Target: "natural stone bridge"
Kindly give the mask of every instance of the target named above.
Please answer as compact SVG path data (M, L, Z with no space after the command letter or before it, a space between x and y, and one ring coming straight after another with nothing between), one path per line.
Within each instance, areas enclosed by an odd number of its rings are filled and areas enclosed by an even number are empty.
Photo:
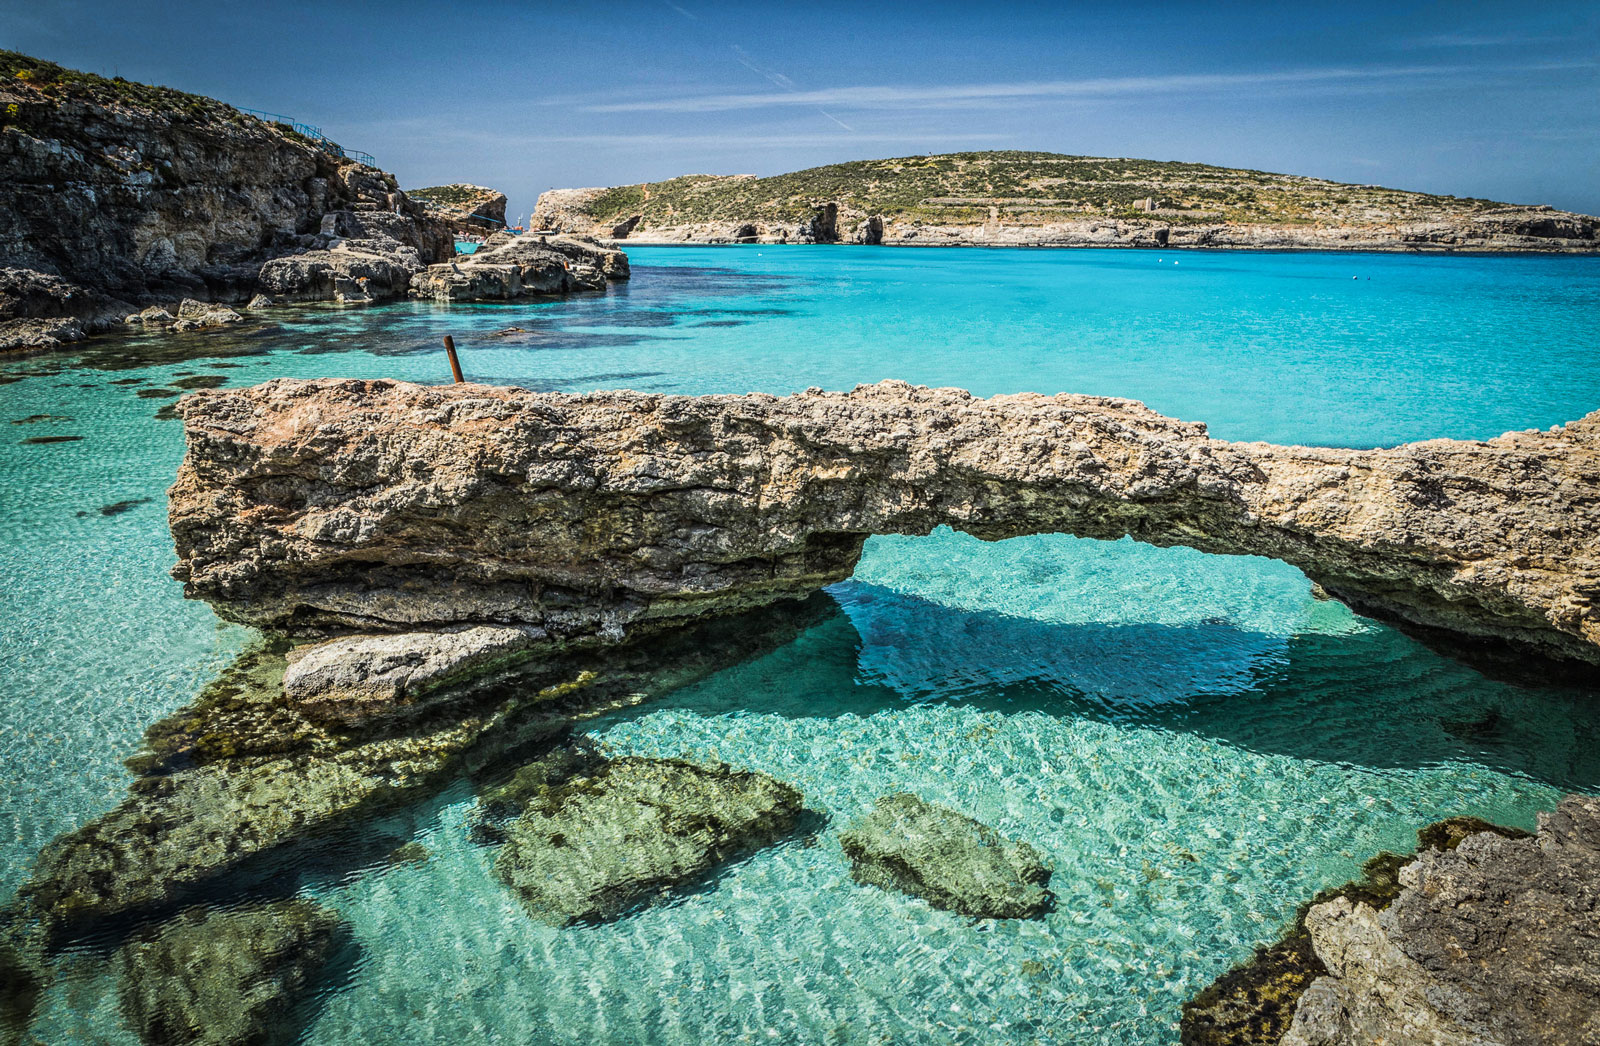
M406 632L411 636L336 644L317 668L334 687L363 685L331 664L364 648L391 690L421 690L472 661L586 641L613 642L664 626L802 595L850 576L867 535L928 532L942 523L989 540L1048 531L1284 559L1355 609L1389 621L1596 665L1600 653L1600 412L1551 432L1515 432L1485 442L1436 440L1371 451L1215 441L1201 424L1167 419L1128 399L1024 394L981 400L961 391L891 382L840 393L687 397L621 392L568 395L475 385L428 387L390 381L278 380L250 389L199 392L181 402L189 449L171 493L171 522L186 590L231 619L303 637Z

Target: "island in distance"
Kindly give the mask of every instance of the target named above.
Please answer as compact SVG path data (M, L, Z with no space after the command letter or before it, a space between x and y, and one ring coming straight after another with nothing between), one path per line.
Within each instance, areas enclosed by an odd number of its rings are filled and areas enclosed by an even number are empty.
M1600 251L1600 218L1534 206L1340 183L1316 178L1186 163L996 150L857 161L766 177L747 175L687 175L659 182L611 187L550 190L541 195L531 221L532 228L646 243L838 243L933 246L1128 247L1206 247L1241 249L1541 251Z

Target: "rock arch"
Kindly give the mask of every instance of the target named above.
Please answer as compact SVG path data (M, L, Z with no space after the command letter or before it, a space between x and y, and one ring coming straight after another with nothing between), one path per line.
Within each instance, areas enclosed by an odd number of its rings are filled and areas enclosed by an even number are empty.
M1544 655L1600 665L1600 412L1551 432L1511 433L1490 441L1437 440L1378 450L1309 448L1211 440L1203 424L1168 419L1131 400L1072 395L992 397L890 382L840 393L687 397L622 392L564 395L488 386L429 387L391 381L277 380L251 389L203 391L181 401L189 449L171 493L171 523L187 594L210 601L224 617L295 635L425 631L489 624L520 629L529 645L618 640L656 628L802 596L849 576L869 534L926 533L942 523L989 540L1044 531L1272 557L1296 564L1333 596L1383 620L1509 643Z

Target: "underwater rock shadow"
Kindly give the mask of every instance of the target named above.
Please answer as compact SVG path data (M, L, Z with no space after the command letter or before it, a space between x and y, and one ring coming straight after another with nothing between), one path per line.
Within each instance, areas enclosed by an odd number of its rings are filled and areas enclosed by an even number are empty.
M745 712L800 718L866 716L935 700L1009 714L1029 712L1195 734L1257 752L1377 770L1413 770L1451 760L1522 775L1565 789L1591 789L1600 779L1600 704L1587 689L1518 686L1494 680L1376 622L1346 634L1273 635L1218 621L1184 625L1149 623L1054 623L945 606L925 599L853 582L830 591L836 610L785 646L646 704L613 714L612 720L645 715L665 704L715 715Z

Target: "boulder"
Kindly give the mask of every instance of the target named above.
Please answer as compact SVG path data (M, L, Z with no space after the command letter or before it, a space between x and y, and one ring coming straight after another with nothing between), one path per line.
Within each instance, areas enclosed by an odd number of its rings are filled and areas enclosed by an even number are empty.
M312 992L315 977L332 953L341 921L337 913L306 900L294 899L224 911L191 908L159 927L153 934L128 941L113 955L121 1011L130 1026L148 1046L191 1044L210 1046L265 1046L295 1042L299 1031L292 1020L296 1006Z
M629 270L625 254L588 240L527 234L500 240L497 245L488 244L473 255L462 256L449 263L433 265L412 280L411 295L443 302L512 300L532 296L561 294L582 290L603 290L609 280L628 279Z
M284 694L289 703L311 718L354 724L403 710L413 710L426 699L447 695L454 683L469 681L484 686L497 669L511 670L529 657L545 633L528 627L482 625L427 632L342 637L289 651L283 679Z
M158 305L152 305L137 313L131 314L125 318L128 324L135 324L165 326L173 324L177 318L166 307Z
M252 297L246 306L247 310L257 310L271 307L276 305L277 301L272 297L266 294L258 293Z
M1005 839L991 828L950 809L929 803L907 792L880 797L872 811L839 836L841 845L851 860L853 876L861 883L918 897L937 907L975 918L1035 918L1050 910L1055 897L1045 888L1052 874L1029 844Z
M314 250L275 259L262 266L257 280L263 292L289 301L382 300L405 296L414 275L424 268L417 250L396 241L386 240L345 240L330 249Z
M1282 1046L1363 1046L1377 1042L1450 1046L1585 1046L1600 1041L1600 797L1570 796L1540 819L1535 837L1508 838L1494 830L1465 835L1453 849L1426 849L1399 870L1400 891L1391 904L1381 910L1344 896L1311 907L1304 920L1314 948L1327 970L1302 995Z
M185 332L229 325L242 322L243 318L240 314L225 306L185 299L180 304L175 322L171 325L174 332Z
M611 919L685 885L697 883L728 861L774 842L793 831L802 812L802 797L794 788L761 774L671 760L627 758L605 762L593 771L535 791L524 813L509 825L493 869L534 917L557 926Z

